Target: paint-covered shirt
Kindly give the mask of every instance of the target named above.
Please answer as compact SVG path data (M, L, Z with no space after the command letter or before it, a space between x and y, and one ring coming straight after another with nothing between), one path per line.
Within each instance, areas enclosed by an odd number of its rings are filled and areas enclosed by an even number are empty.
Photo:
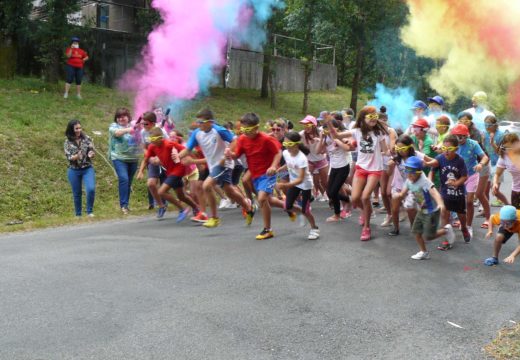
M447 159L444 154L440 154L435 158L439 164L438 170L440 174L440 190L443 199L458 200L466 196L465 185L463 184L457 187L447 185L449 179L457 180L464 176L467 176L467 169L463 158L456 154L454 159L450 160Z
M138 138L131 134L127 133L119 137L114 136L117 130L128 128L120 125L116 123L112 123L109 128L109 156L111 160L118 160L128 162L137 162L140 157L142 153L142 149Z
M457 152L457 154L461 156L464 160L468 172L468 176L475 174L474 168L478 163L480 158L482 158L485 154L479 144L474 140L467 138L466 143L462 145L460 143Z
M435 185L422 173L420 177L417 181L413 182L407 179L404 185L404 188L413 193L415 200L417 209L420 210L425 214L430 214L438 210L438 206L433 197L431 196L430 191Z

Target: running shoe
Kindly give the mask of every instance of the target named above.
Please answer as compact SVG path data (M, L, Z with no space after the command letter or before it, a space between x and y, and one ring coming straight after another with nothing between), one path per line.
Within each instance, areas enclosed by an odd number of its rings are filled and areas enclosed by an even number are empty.
M399 229L393 228L395 229L390 232L386 234L389 236L398 236L400 232L399 233Z
M469 243L470 242L472 237L469 231L466 229L467 230L462 230L462 233L465 243Z
M363 228L360 239L362 241L369 241L371 238L371 229L369 228Z
M447 242L451 245L454 243L455 239L455 234L451 225L449 224L448 224L444 226L444 227L446 231L446 235L445 235Z
M341 219L342 218L335 215L333 215L329 217L326 220L327 223L339 222Z
M385 219L381 225L381 227L388 227L392 226L392 217L390 215L386 215Z
M352 215L352 214L351 210L342 210L340 214L341 219L346 219L351 217Z
M261 233L256 236L256 240L263 240L268 239L274 237L274 232L270 229L268 229L264 228L261 232Z
M257 210L257 205L255 204L253 204L251 208L252 210L248 212L247 211L246 218L246 225L250 226L252 222L255 214Z
M320 234L320 233L319 229L311 229L309 233L308 238L310 240L315 240L319 238Z
M156 218L158 219L162 219L164 216L167 210L166 206L163 206L158 208Z
M499 262L498 258L494 257L490 257L484 260L484 264L488 266L495 266L499 264Z
M443 241L437 248L437 249L442 251L446 251L452 248L452 245L447 241Z
M207 221L208 219L207 215L203 212L199 211L199 213L195 216L191 217L190 220L194 222L203 223Z
M496 199L489 204L493 207L502 207L504 205L500 200Z
M414 255L411 256L411 259L418 260L425 260L429 259L429 253L428 251L422 252L424 251L420 251Z
M468 231L470 235L470 238L473 238L473 228L472 227L468 227Z
M232 203L226 198L222 198L220 201L219 205L219 209L225 209Z
M296 213L292 211L289 211L287 212L289 217L290 221L295 222L297 219L297 215Z
M191 208L187 207L178 213L180 214L177 216L176 223L179 223L185 220L188 215L190 211L190 209Z
M126 207L122 207L121 210L124 215L128 215L129 213L129 209Z
M364 226L365 221L363 216L361 214L358 219L358 223L360 226Z
M207 221L202 224L202 226L209 228L213 228L219 226L220 224L220 219L218 218L209 218Z

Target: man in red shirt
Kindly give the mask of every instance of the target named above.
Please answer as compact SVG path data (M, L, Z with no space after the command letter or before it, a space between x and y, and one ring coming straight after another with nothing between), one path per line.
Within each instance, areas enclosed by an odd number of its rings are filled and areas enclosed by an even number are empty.
M66 71L66 80L64 98L68 98L68 94L71 84L75 80L77 87L77 98L81 100L81 85L83 74L83 70L84 62L89 59L88 54L83 50L79 48L79 38L74 36L71 40L71 44L66 50L65 54L67 58Z
M268 135L258 130L260 121L257 115L253 113L247 113L240 119L242 135L236 140L236 146L234 152L228 148L225 153L227 157L236 159L245 153L248 166L254 186L258 193L258 203L262 210L264 224L264 228L260 234L256 236L256 240L262 240L270 238L274 236L271 226L271 205L282 208L284 204L281 200L277 199L272 196L276 180L276 172L282 155L280 142L275 138Z
M167 206L161 201L164 199L172 203L177 203L176 199L169 193L170 188L173 188L179 200L191 206L194 215L198 214L198 206L190 195L185 193L183 189L184 184L183 179L186 170L184 165L180 161L179 153L186 148L184 146L176 142L163 139L163 133L160 128L156 127L150 131L150 138L151 143L148 147L136 178L142 179L144 171L150 159L154 157L158 158L161 166L165 169L167 176L163 183L158 190L158 197L155 199L162 210L163 216ZM184 220L189 212L189 208L181 209L180 210L177 222Z

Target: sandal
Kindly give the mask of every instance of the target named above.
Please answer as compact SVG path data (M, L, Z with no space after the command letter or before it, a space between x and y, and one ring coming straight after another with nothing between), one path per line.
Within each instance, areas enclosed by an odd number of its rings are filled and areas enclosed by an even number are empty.
M483 222L480 227L484 229L488 229L489 225L488 221L487 220Z

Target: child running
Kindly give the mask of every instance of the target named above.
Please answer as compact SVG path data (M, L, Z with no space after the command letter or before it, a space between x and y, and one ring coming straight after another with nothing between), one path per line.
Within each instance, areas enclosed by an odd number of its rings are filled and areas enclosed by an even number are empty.
M167 176L164 182L159 188L157 202L161 208L165 206L162 199L164 199L175 204L176 200L172 195L168 193L171 188L173 188L179 200L191 206L194 213L198 213L198 208L191 196L185 193L183 189L184 184L183 177L185 174L185 166L181 163L178 155L180 151L184 150L184 146L172 141L167 140L163 138L163 130L157 127L150 130L150 142L136 178L142 179L144 170L149 161L152 157L158 157L160 164L165 168ZM177 218L177 222L184 220L189 212L189 208L181 209Z
M500 209L500 212L491 216L489 221L490 225L485 238L490 238L493 233L493 226L499 226L494 242L493 251L493 256L484 260L484 264L490 266L498 265L499 263L498 257L502 246L504 244L516 233L518 235L520 243L520 211L513 206L507 205ZM520 253L520 244L508 257L504 259L504 262L511 264Z
M272 196L276 181L276 172L282 155L280 150L282 145L274 138L258 130L260 121L259 117L254 113L247 113L240 119L242 136L241 134L236 142L236 147L233 152L230 148L226 148L225 153L226 157L236 159L245 153L248 166L254 186L258 194L258 202L262 212L264 227L260 233L256 237L257 240L263 240L274 237L274 233L271 227L271 206L283 208L284 203L280 200ZM291 213L290 217L296 219L296 215Z
M452 248L454 239L451 235L450 212L456 213L461 223L461 228L465 243L470 243L471 236L466 225L466 206L465 189L464 184L467 179L467 169L463 158L459 156L456 152L458 148L458 141L456 135L447 135L444 139L441 149L443 153L439 155L433 160L429 161L425 161L426 166L438 168L440 176L440 184L441 194L447 211L441 214L442 218L442 226L449 231L449 235L446 240L442 242L438 248L440 250L448 250Z
M376 108L372 106L366 106L359 112L356 122L351 131L345 131L338 134L333 126L328 126L332 136L338 138L353 137L358 150L358 155L352 189L352 203L363 211L359 218L359 224L363 227L360 239L362 241L367 241L371 239L370 219L371 218L372 208L370 201L371 195L378 184L383 170L383 154L388 154L385 137L388 133L385 125L379 121L379 117ZM326 120L327 124L331 122L331 116L329 115Z
M456 136L459 143L457 153L459 155L464 159L468 173L468 177L465 183L466 193L466 205L467 211L466 222L471 239L473 236L472 224L474 215L474 204L473 204L479 181L479 173L488 162L488 158L480 146L476 141L469 138L470 134L466 125L462 124L456 124L451 131L451 134Z
M247 210L246 222L247 226L251 224L255 211L252 205L243 196L232 183L232 172L234 165L234 161L230 159L225 160L224 152L228 148L226 144L232 142L234 138L234 134L225 128L218 125L214 124L214 116L212 111L208 109L202 109L197 115L197 123L200 127L191 134L186 147L178 154L181 159L187 156L195 147L199 145L206 158L210 173L203 184L204 195L209 204L211 214L209 220L203 223L204 227L210 228L218 226L220 222L217 212L216 198L213 190L216 184L221 186L226 194L229 198L242 206L242 208Z
M404 199L408 192L413 192L418 212L412 227L412 231L415 235L415 239L421 251L410 257L415 260L425 260L430 258L425 243L425 238L431 240L446 235L451 238L455 237L451 228L437 230L439 224L440 214L445 211L443 200L434 185L425 175L422 170L423 168L422 160L415 156L407 158L405 163L407 178L402 191L399 196L400 199Z
M511 200L510 204L520 210L520 170L512 162L507 152L520 145L520 140L517 134L513 133L507 133L504 137L498 151L499 157L496 167L496 171L494 175L493 182L492 193L497 194L500 188L500 184L503 180L503 176L504 170L508 170L511 174L512 180Z
M283 144L286 149L282 153L286 164L278 169L279 172L287 169L289 173L289 182L278 182L277 187L286 192L285 207L286 211L292 211L294 208L294 203L301 194L301 211L311 225L311 229L307 239L314 240L318 239L320 234L319 229L312 214L310 205L313 187L313 183L308 166L308 161L306 155L309 151L301 142L301 136L296 132L292 131L285 134L285 138Z

